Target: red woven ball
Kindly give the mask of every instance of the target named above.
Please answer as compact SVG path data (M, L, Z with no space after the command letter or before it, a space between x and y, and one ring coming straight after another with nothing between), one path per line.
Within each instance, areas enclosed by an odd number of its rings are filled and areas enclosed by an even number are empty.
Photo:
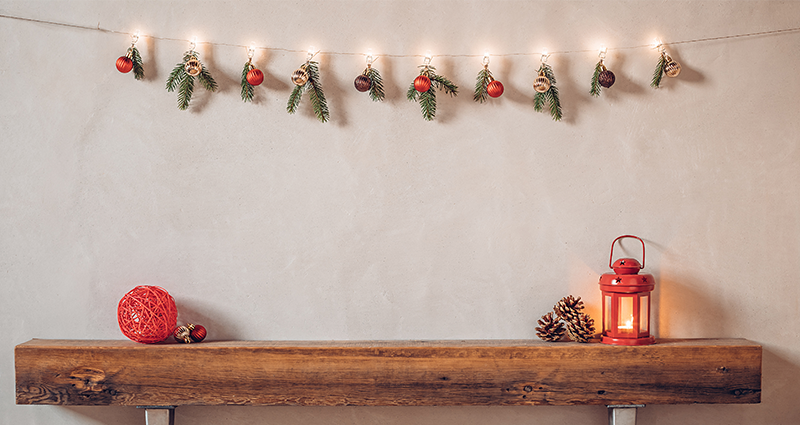
M116 68L122 73L126 73L131 71L133 67L133 63L131 59L125 56L122 56L117 59L116 64Z
M122 298L118 305L118 321L120 329L125 336L134 341L142 343L154 343L162 341L170 336L176 324L177 316L177 311L174 299L161 287L144 285L135 287Z

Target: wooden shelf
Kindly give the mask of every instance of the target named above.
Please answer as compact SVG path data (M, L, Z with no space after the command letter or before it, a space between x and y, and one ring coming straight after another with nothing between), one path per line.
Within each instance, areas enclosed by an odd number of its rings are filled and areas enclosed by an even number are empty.
M188 405L412 406L501 405L599 405L714 403L760 403L762 346L743 339L663 339L651 346L625 347L598 344L558 343L524 340L415 341L242 341L144 345L128 341L50 340L34 339L15 347L16 404L177 406Z

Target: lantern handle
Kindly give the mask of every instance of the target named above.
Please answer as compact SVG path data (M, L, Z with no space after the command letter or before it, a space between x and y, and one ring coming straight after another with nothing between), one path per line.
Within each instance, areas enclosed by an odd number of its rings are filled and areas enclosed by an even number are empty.
M613 260L613 256L614 246L617 241L623 238L634 238L638 240L642 243L642 263L639 269L643 269L645 265L645 246L644 241L640 238L636 236L632 235L624 235L618 237L612 242L611 253L609 263L609 267L612 268Z

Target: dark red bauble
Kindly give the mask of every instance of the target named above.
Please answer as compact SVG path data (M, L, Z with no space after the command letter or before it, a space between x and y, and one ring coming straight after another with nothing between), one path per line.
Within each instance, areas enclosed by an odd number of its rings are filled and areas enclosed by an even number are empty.
M365 92L369 90L371 86L372 82L366 75L360 74L362 75L357 76L354 82L355 89L361 92Z
M131 71L133 67L133 61L126 56L122 56L117 59L116 64L116 68L122 73L127 73Z
M487 89L487 94L491 97L496 98L502 95L504 91L504 88L501 82L494 80L488 84Z
M205 328L201 325L193 325L193 329L190 332L190 336L193 342L199 342L203 341L206 337L207 336L207 332Z
M248 83L254 86L260 85L264 81L264 76L263 72L255 68L247 72L246 79Z
M605 88L609 88L614 84L615 80L615 75L610 70L604 70L600 72L598 77L598 81L601 86Z
M430 79L427 76L421 75L414 80L414 88L419 92L426 92L430 89L431 85Z

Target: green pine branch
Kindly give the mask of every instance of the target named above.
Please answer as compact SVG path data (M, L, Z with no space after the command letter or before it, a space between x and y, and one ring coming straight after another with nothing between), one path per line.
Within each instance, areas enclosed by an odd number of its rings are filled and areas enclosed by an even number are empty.
M287 104L287 112L291 114L295 113L298 107L303 93L304 93L306 85L305 84L300 86L295 86L291 94Z
M436 110L436 90L442 90L446 93L455 96L458 94L458 86L445 77L435 73L435 68L429 65L424 65L419 67L422 68L420 74L428 77L431 82L430 88L425 92L421 93L416 90L412 81L407 92L407 99L410 101L419 101L424 120L430 121L435 118Z
M181 110L186 110L188 107L193 93L194 87L194 77L193 77L185 73L186 77L180 82L178 92L178 108Z
M651 83L651 87L655 88L659 88L664 74L666 65L667 63L666 56L662 53L659 58L657 65L654 71Z
M364 75L368 77L371 81L371 85L368 93L370 98L374 101L384 101L385 95L382 78L378 70L370 66L365 70Z
M132 60L134 76L136 80L142 80L144 77L143 62L139 52L136 47L129 48L128 56Z
M178 108L181 110L186 110L191 100L194 88L194 77L185 72L185 67L186 63L193 58L197 59L197 53L191 50L184 53L183 61L175 66L168 77L166 84L166 88L169 93L178 90ZM218 90L218 85L204 65L198 77L199 81L208 90L212 92Z
M595 68L591 82L591 86L590 93L592 96L599 97L601 93L601 86L599 82L599 75L603 70L603 66L602 61L598 61Z
M254 68L251 61L245 63L242 73L241 80L241 97L244 102L252 102L254 95L254 86L250 84L247 80L247 75L250 70Z
M476 80L475 91L473 96L473 100L481 103L485 102L488 98L488 94L487 90L488 84L494 80L490 71L486 67L478 73Z
M308 74L308 81L301 86L296 86L292 92L287 103L287 112L291 114L295 113L299 105L302 95L305 91L309 91L309 99L312 105L312 108L318 120L323 123L329 121L329 111L323 89L321 84L318 63L314 61L309 61L303 66Z
M545 77L549 80L551 84L549 89L543 93L536 93L534 97L534 110L538 112L542 111L545 103L549 104L549 110L552 117L555 121L561 120L563 116L558 93L555 76L551 66L543 62L538 71L539 73L543 72Z

